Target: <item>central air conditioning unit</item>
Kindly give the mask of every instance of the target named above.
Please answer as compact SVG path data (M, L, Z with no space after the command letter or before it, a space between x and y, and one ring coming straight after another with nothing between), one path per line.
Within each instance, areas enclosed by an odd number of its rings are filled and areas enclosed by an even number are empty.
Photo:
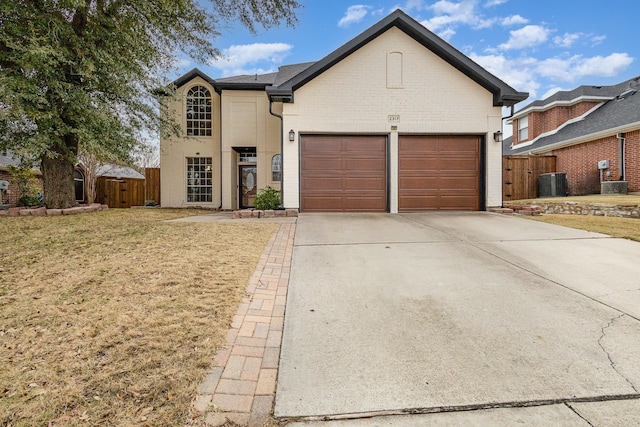
M541 198L548 197L562 197L567 196L568 192L567 178L567 174L562 172L557 172L553 173L548 173L539 175L538 189L539 195L537 196Z

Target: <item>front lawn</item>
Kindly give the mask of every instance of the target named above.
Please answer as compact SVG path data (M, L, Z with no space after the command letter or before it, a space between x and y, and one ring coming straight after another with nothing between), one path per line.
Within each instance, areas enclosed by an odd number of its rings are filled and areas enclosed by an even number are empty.
M544 214L540 216L530 216L525 218L578 229L610 235L616 237L624 238L637 241L640 241L640 220L632 218L624 218L586 215L548 214Z
M164 220L198 213L184 210L129 209L60 217L0 218L0 421L0 425L24 426L136 425L173 426L184 425L189 415L190 404L218 349L224 344L226 331L241 299L246 285L276 225L255 223L169 223Z

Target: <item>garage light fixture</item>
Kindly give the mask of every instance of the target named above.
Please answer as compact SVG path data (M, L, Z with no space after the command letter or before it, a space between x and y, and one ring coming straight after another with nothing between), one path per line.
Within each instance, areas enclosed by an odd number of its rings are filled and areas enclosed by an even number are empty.
M292 128L289 132L289 141L292 142L295 140L295 132Z
M498 132L494 132L493 137L495 142L499 143L502 142L502 132L500 131L496 131Z

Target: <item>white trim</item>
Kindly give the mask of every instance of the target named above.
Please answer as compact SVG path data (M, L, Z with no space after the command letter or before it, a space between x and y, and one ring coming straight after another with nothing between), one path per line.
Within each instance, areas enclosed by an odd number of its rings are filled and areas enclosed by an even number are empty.
M604 104L605 103L600 103L580 116L569 120L565 122L558 127L550 131L545 132L539 135L533 139L522 144L512 145L512 149L517 149L529 146L534 144L538 140L545 137L555 134L565 127L569 125L580 121Z
M631 132L640 129L640 121L601 131L552 144L534 149L528 152L531 154L542 154L557 149L592 141L610 136L614 136L618 133L625 132ZM520 153L524 155L528 153Z
M572 100L568 100L555 101L549 104L542 105L538 106L531 106L527 108L516 113L506 121L506 124L512 124L514 119L517 119L532 112L540 112L544 111L560 106L571 106L583 102L593 101L596 102L600 101L604 102L612 100L617 97L589 96L581 96Z

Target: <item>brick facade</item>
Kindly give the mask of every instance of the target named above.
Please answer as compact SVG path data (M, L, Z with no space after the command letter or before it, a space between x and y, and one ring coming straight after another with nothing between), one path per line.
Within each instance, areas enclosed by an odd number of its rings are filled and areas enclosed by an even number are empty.
M596 106L599 103L591 101L585 101L569 106L557 106L545 111L535 111L528 114L528 139L521 141L518 139L519 119L513 120L513 144L515 145L535 138L541 134L556 129L563 124L572 119L577 118Z
M9 172L4 170L0 170L0 180L9 181L9 189L1 195L2 199L0 204L8 204L13 207L16 206L19 196L17 186L12 182L12 178ZM42 193L42 177L38 175L36 177L41 188Z
M567 172L568 187L570 195L600 194L600 174L596 164L600 160L609 160L611 176L607 176L605 171L604 181L616 181L620 179L622 172L618 163L618 140L615 135L608 137L552 151L557 158L557 172ZM626 177L629 192L640 192L640 130L625 134Z

